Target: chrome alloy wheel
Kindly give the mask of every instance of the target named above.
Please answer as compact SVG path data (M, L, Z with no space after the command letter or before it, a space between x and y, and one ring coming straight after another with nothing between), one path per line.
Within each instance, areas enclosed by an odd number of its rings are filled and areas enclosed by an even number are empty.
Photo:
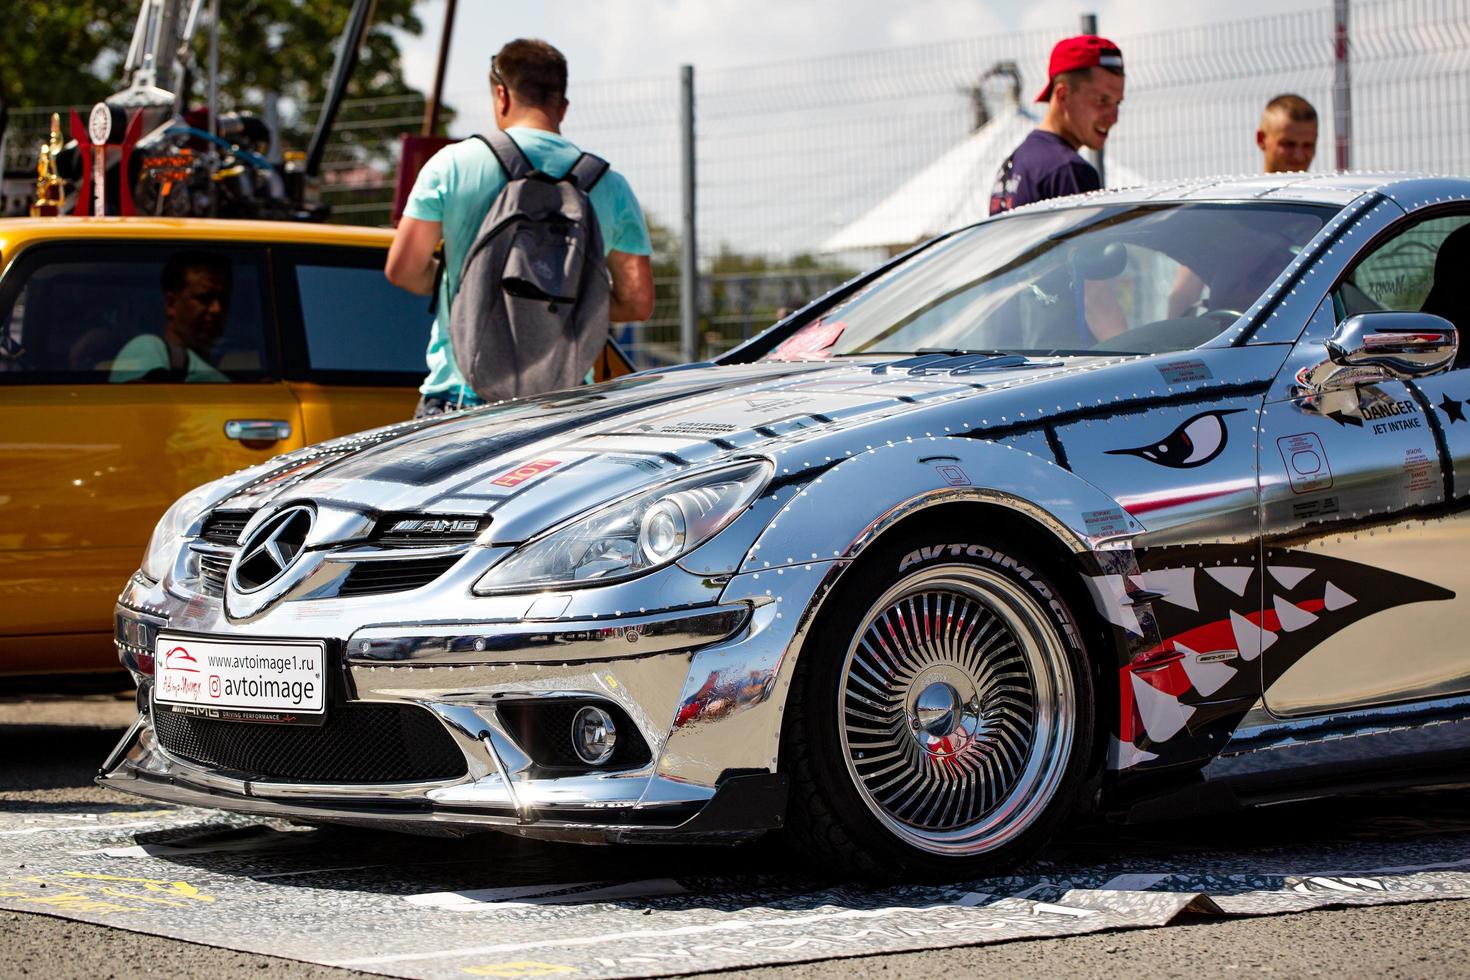
M931 854L981 855L1009 842L1033 823L1058 791L1074 741L1075 693L1065 640L1039 601L1019 584L983 568L949 564L907 577L879 596L864 616L847 651L838 690L841 743L849 774L872 815L904 841Z

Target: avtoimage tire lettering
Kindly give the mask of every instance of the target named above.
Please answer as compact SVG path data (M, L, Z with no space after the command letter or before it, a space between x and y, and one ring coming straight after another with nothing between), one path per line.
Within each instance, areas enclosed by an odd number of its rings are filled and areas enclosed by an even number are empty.
M1001 567L1013 569L1024 579L1035 587L1061 621L1072 642L1080 645L1077 633L1066 607L1058 601L1048 587L1038 580L1034 580L1033 572L1027 567L1019 564L1008 555L993 550L985 545L960 543L915 549L907 553L899 563L898 570L902 572L917 564L945 557L960 557L975 558L997 562Z
M806 852L822 860L873 877L955 878L1003 869L1036 851L1077 807L1085 793L1095 735L1092 674L1072 613L1040 565L1010 545L911 540L879 543L858 564L824 605L798 663L784 735L783 763L793 775L791 832Z

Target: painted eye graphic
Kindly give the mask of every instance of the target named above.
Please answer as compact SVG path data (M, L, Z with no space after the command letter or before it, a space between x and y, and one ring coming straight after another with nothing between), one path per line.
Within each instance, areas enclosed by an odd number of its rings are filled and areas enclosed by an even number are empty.
M1227 441L1227 431L1222 417L1242 411L1235 410L1214 410L1196 415L1181 424L1160 441L1133 448L1106 450L1106 454L1120 454L1135 455L1154 463L1174 468L1191 468L1205 464L1217 457L1225 448Z

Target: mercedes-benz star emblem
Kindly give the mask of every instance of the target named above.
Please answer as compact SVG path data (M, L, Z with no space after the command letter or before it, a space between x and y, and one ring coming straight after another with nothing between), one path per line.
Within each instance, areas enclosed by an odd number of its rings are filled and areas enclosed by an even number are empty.
M232 572L236 589L241 592L253 592L273 582L288 569L304 549L305 541L313 523L314 513L310 507L296 506L285 509L262 524L244 543Z

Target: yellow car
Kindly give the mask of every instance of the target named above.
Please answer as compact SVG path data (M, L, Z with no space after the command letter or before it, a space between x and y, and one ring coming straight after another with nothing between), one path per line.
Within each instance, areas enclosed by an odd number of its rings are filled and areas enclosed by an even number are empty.
M382 273L391 231L338 226L196 219L0 219L0 674L109 670L117 666L111 617L115 598L139 560L156 519L175 498L203 482L309 443L411 417L422 377L430 318L425 299L392 287Z

